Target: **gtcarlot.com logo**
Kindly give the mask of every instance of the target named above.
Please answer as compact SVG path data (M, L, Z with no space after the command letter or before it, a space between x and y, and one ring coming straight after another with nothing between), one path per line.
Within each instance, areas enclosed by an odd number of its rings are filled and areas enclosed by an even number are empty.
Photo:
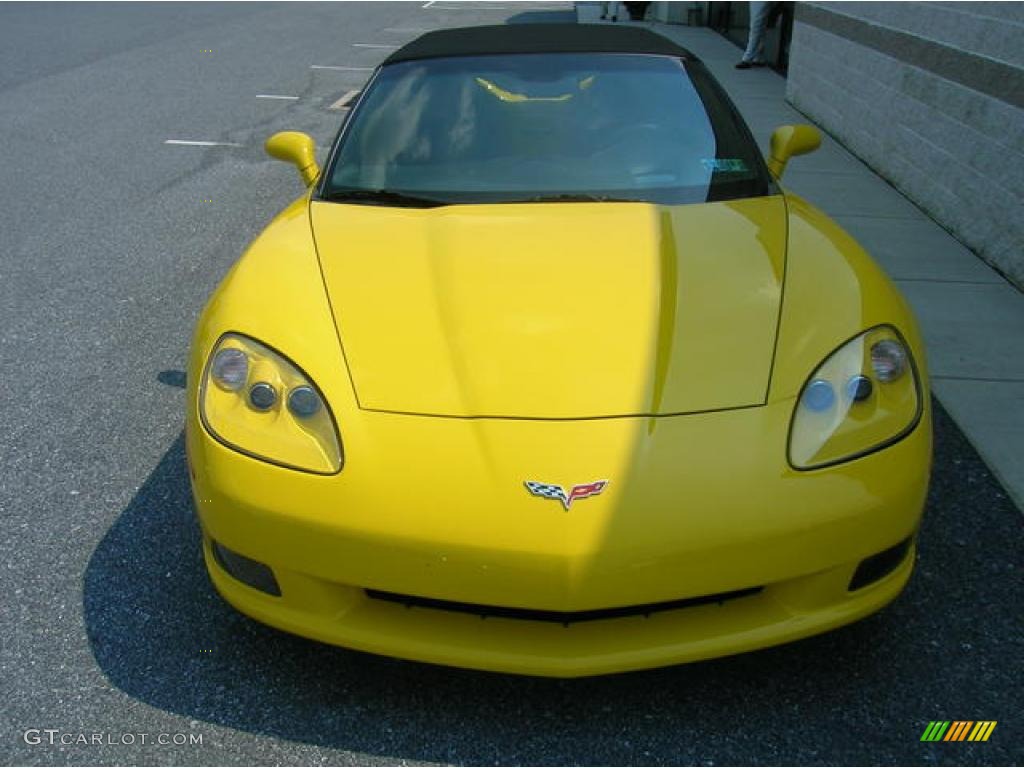
M66 746L120 746L143 745L172 746L203 745L203 735L196 733L166 733L124 732L120 733L106 732L73 732L56 729L27 729L23 735L24 742L29 745Z

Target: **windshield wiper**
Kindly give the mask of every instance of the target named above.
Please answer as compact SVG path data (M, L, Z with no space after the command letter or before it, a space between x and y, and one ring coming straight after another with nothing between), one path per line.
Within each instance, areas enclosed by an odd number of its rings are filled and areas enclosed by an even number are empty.
M330 190L325 197L330 202L349 202L361 204L403 207L416 207L427 208L458 204L453 202L407 193L383 189L341 189ZM620 198L598 194L578 193L537 194L529 197L487 201L472 201L483 203L546 203L579 202L618 203L627 202L645 202L634 198Z
M618 198L610 196L596 194L576 193L564 193L562 194L538 195L526 198L508 201L509 202L534 203L553 202L599 202L603 203L636 202L644 202L641 200L626 198Z
M413 195L400 192L381 189L340 189L327 192L326 199L332 202L349 202L373 205L381 205L403 207L435 207L447 205L450 203L432 198Z

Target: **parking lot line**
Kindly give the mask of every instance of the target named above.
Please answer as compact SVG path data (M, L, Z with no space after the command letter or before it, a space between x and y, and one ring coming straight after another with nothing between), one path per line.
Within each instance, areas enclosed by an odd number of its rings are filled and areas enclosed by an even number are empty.
M310 69L347 71L367 71L365 72L373 71L372 67L337 66L337 65L311 65Z
M264 99L289 100L297 100L300 98L297 96L284 95L264 94L257 94L255 98Z
M536 11L555 10L559 11L572 10L567 7L568 3L534 2L512 3L503 3L492 0L434 0L420 7L443 11L478 11L512 10L520 8Z
M242 144L230 142L205 141L199 140L189 140L167 139L163 144L172 145L194 146L209 147L219 146L236 147L244 146Z
M514 8L512 6L493 4L490 2L470 2L467 0L461 0L458 2L447 2L442 4L438 4L438 0L434 0L423 7L435 10L448 11L457 10L474 11L508 10ZM534 7L531 3L531 9Z
M346 109L350 106L350 102L361 92L357 89L353 90L350 90L345 93L327 108L334 110Z

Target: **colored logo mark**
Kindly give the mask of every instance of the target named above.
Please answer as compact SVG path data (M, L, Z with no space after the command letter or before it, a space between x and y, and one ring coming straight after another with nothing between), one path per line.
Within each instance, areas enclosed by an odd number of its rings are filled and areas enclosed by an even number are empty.
M926 728L920 740L933 742L940 741L988 741L998 721L931 721Z
M532 481L526 481L525 486L531 494L544 498L559 500L567 512L570 508L574 500L586 498L600 494L608 484L609 480L599 480L590 483L573 486L568 492L560 486Z

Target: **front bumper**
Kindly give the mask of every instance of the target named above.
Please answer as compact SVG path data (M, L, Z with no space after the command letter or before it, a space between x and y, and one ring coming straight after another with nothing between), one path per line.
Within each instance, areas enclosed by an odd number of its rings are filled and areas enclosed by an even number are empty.
M876 611L898 595L913 569L914 547L884 577L852 592L849 585L860 562L915 535L927 490L931 439L928 411L911 434L886 450L825 470L797 473L784 464L784 439L791 402L756 409L660 419L614 419L583 422L478 422L372 414L343 430L349 462L339 475L325 478L286 470L238 454L214 441L190 416L188 446L196 505L204 532L207 568L218 591L237 609L265 623L313 639L366 651L448 665L527 674L568 677L608 673L704 659L778 644L835 628ZM691 598L761 587L746 597L641 615L562 624L399 604L369 596L367 590L502 607L573 612ZM521 487L522 479L590 481L609 474L612 481L606 493L563 510L556 503L530 497ZM210 540L271 567L282 595L271 597L232 578L213 555Z
M846 590L857 562L847 563L827 571L774 584L754 596L643 616L617 618L564 625L507 618L482 618L465 613L402 605L369 597L363 589L326 582L295 571L275 569L285 597L269 597L232 579L213 558L207 541L205 549L207 567L215 587L231 605L254 619L289 632L328 643L373 653L445 665L519 674L567 678L614 673L677 664L744 652L792 641L842 626L879 610L898 595L910 577L914 559L913 546L897 569L874 584L852 594Z

